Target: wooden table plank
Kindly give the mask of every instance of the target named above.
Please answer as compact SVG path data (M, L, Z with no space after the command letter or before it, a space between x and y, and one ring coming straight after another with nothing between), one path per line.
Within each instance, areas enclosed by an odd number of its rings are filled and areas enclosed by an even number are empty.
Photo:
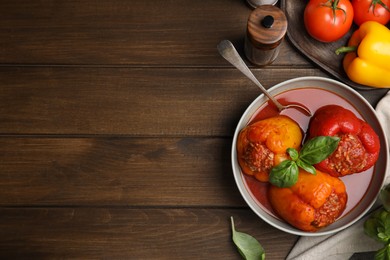
M56 205L67 206L71 205L78 206L102 205L109 206L182 206L229 207L246 205L238 191L233 177L230 160L231 139L221 138L96 138L0 137L0 206L39 206Z
M151 68L147 69L137 68L110 68L16 67L1 67L0 72L1 87L0 92L0 134L68 134L85 135L89 134L147 136L232 136L237 123L245 109L260 93L256 86L235 69L179 69ZM263 81L264 86L269 87L282 81L299 76L325 75L316 69L277 68L279 69L256 70L255 75Z
M245 109L260 93L256 86L235 69L211 69L194 68L180 69L150 68L146 69L136 68L108 68L18 67L2 67L0 71L0 80L2 85L0 89L0 134L92 134L145 136L177 135L192 136L232 136L237 123ZM317 69L273 68L275 69L257 69L254 73L267 88L285 80L301 76L327 76ZM385 93L386 88L362 93L374 103ZM379 91L382 95L376 95Z
M248 209L208 209L174 208L150 209L136 208L0 208L0 258L5 259L55 259L59 258L110 259L241 259L231 240L230 216L234 217L237 230L248 233L257 238L266 250L267 259L283 259L287 254L296 240L296 236L290 235L275 229L261 220Z
M97 1L91 0L82 1L78 0L60 1L43 0L39 1L15 0L0 1L0 36L1 40L0 57L0 64L55 64L76 65L93 64L98 65L105 64L141 66L227 66L217 53L216 46L222 39L229 39L238 44L243 43L246 27L247 19L251 10L244 1L226 0L202 1L176 0L178 1L142 0L118 0L114 1L106 0ZM283 43L280 56L274 64L283 65L297 64L308 65L308 61L294 51L290 45Z

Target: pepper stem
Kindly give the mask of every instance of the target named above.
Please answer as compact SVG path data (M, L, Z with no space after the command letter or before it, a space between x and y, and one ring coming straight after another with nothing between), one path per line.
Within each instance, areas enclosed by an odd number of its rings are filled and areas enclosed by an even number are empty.
M342 53L344 53L353 52L357 50L357 46L344 46L339 48L334 52L338 55Z

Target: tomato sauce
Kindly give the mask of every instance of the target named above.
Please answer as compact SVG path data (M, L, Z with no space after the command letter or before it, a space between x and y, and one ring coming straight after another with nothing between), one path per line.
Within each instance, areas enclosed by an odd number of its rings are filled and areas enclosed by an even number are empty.
M356 108L344 98L334 93L324 89L314 88L303 88L301 89L296 89L288 90L277 95L274 97L282 104L292 104L290 103L300 104L308 108L313 115L316 110L323 106L331 104L338 105L350 110L359 118L364 119ZM346 186L348 197L347 207L343 213L345 215L358 204L365 194L371 182L373 176L374 168L373 167L364 172L350 175L340 178ZM267 192L269 183L261 183L251 176L243 174L244 183L246 184L247 188L258 203L262 208L272 214L276 217L269 202ZM262 105L250 120L249 124L267 118L278 115L280 113L274 105L269 101ZM311 118L295 108L290 108L281 112L281 114L288 116L298 123L303 132L306 133Z

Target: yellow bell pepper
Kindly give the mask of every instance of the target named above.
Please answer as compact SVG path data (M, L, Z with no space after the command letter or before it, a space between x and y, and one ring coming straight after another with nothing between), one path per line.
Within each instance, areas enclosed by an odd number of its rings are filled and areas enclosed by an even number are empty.
M342 47L336 50L336 54L347 52L343 61L343 66L346 73L351 80L357 83L373 87L382 88L390 88L390 30L385 26L377 22L371 21L367 21L360 26L360 28L353 33L348 43L348 47Z

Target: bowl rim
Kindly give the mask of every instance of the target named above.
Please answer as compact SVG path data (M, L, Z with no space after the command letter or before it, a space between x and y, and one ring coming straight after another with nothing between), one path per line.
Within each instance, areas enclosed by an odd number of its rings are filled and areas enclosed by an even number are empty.
M281 82L268 89L271 94L274 95L293 89L308 87L307 82L313 81L332 85L336 88L340 88L340 91L348 92L361 102L365 109L374 115L373 119L379 131L378 135L381 141L381 149L380 154L384 153L384 166L382 166L384 173L380 180L375 183L375 191L370 196L368 205L361 210L359 206L360 202L346 214L348 215L353 211L362 211L354 217L350 221L346 221L345 216L335 222L336 223L344 219L345 224L335 228L331 228L334 223L326 227L315 232L309 232L300 230L292 226L283 220L278 219L273 216L260 207L249 192L246 187L243 180L243 174L237 160L236 151L236 144L239 132L241 131L242 127L247 125L254 114L261 105L268 100L264 94L260 94L257 98L253 100L243 113L235 129L231 151L231 161L234 179L241 195L252 211L268 224L282 231L292 234L302 236L318 236L329 235L340 231L352 225L362 218L372 207L376 202L380 189L383 185L386 178L386 173L389 169L389 145L382 125L377 117L374 109L371 105L360 93L343 83L339 81L328 78L316 76L305 76L291 79ZM324 89L327 87L313 86L310 83L310 87ZM297 84L296 86L286 87L292 84ZM333 90L327 90L339 95ZM367 196L367 192L362 199ZM347 101L354 105L351 101Z

